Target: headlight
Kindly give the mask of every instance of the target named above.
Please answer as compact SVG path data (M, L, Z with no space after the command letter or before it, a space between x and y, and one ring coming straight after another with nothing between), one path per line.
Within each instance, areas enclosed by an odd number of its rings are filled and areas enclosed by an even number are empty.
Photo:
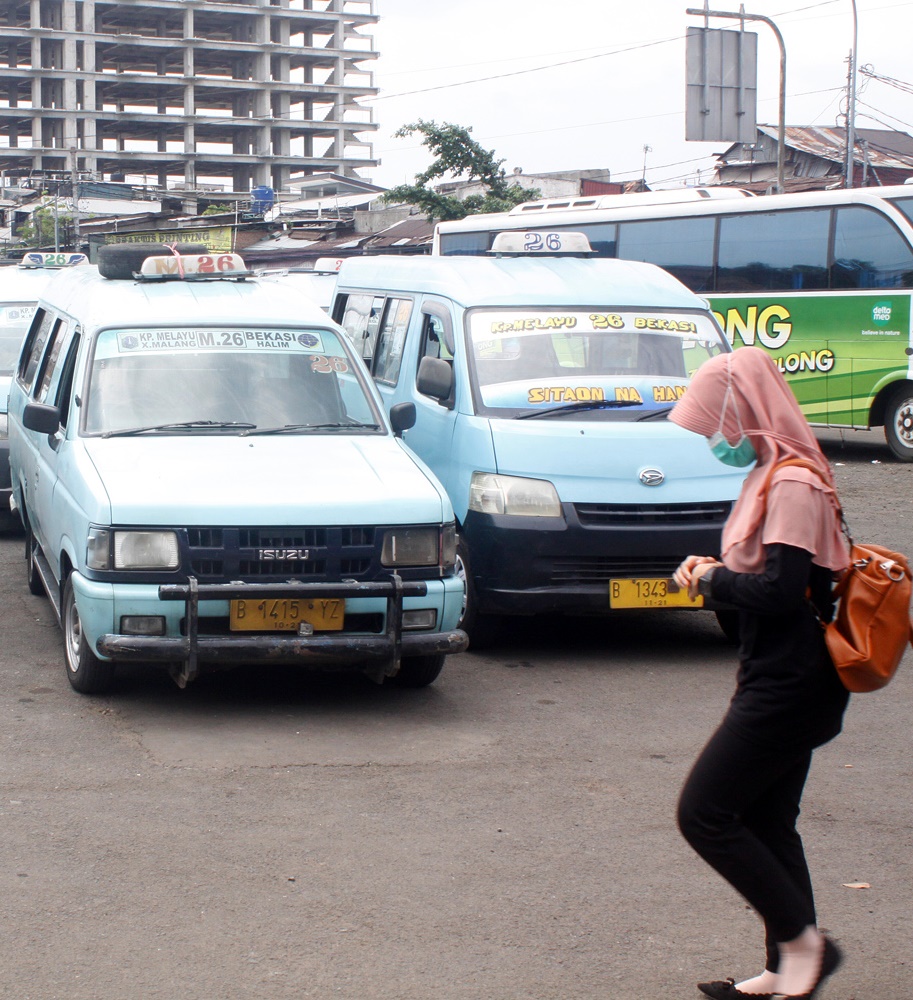
M0 413L0 440L4 440L8 438L8 414L4 412L5 413Z
M381 561L384 566L437 566L439 562L441 543L441 528L436 527L425 527L394 528L385 532L381 556Z
M178 568L180 559L177 537L175 531L138 531L92 528L89 532L87 547L87 564L91 569L108 570L161 570Z
M471 476L469 510L490 514L504 514L522 516L537 516L560 517L562 513L559 499L554 486L549 481L477 472Z

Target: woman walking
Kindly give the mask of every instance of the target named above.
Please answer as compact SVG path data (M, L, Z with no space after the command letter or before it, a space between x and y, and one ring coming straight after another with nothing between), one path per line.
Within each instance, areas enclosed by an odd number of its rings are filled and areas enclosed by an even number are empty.
M712 359L699 369L669 419L707 438L715 455L726 464L745 466L756 460L722 533L722 561L706 555L689 555L674 573L675 582L694 596L700 593L738 609L740 648L736 691L722 722L697 759L680 795L678 821L682 834L699 855L736 889L764 920L767 959L761 973L738 982L732 979L698 984L701 991L715 1000L782 997L810 1000L841 961L838 947L818 930L811 881L796 823L813 750L839 734L848 697L827 654L819 618L831 619L833 574L849 565L849 550L840 528L831 470L787 383L765 351L748 347ZM798 458L812 468L792 465L773 470L777 462Z

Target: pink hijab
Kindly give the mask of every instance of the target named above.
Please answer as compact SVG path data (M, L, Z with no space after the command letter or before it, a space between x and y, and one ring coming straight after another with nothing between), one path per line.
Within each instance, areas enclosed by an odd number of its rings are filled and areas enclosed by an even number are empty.
M760 348L746 347L712 358L697 370L685 395L674 407L669 418L681 427L709 438L720 429L731 445L747 435L758 455L757 464L748 475L724 528L722 538L722 562L735 572L760 573L765 565L764 545L784 543L811 551L814 563L837 572L849 564L849 550L837 516L839 505L831 469L799 407L794 396L772 359ZM788 458L800 458L814 465L820 474L795 466L776 471L771 482L771 493L776 484L780 502L765 505L762 493L772 465Z

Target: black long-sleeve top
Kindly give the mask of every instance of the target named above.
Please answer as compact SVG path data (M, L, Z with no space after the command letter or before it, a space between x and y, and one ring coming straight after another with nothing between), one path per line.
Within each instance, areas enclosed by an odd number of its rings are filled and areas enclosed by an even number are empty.
M813 747L828 741L840 731L848 696L827 653L819 616L828 621L833 614L832 572L814 564L808 550L784 544L767 545L764 570L758 574L732 572L724 566L715 568L710 584L711 597L739 609L740 642L737 684L724 724L752 742Z

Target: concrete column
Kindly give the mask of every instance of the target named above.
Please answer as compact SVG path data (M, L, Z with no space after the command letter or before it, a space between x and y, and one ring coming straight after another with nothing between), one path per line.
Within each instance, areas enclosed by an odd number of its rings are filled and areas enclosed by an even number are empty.
M96 29L94 0L84 0L82 7L83 29L83 64L82 68L83 86L83 145L86 152L86 168L95 176L97 169L96 151L98 150L97 121L94 114L97 110L96 71L96 48L93 36Z
M64 33L63 42L63 63L62 68L66 74L63 83L62 101L64 113L63 145L67 150L79 147L78 126L79 108L77 98L77 77L78 71L76 50L77 46L76 29L76 5L74 0L63 0L61 13L62 17L61 29Z

